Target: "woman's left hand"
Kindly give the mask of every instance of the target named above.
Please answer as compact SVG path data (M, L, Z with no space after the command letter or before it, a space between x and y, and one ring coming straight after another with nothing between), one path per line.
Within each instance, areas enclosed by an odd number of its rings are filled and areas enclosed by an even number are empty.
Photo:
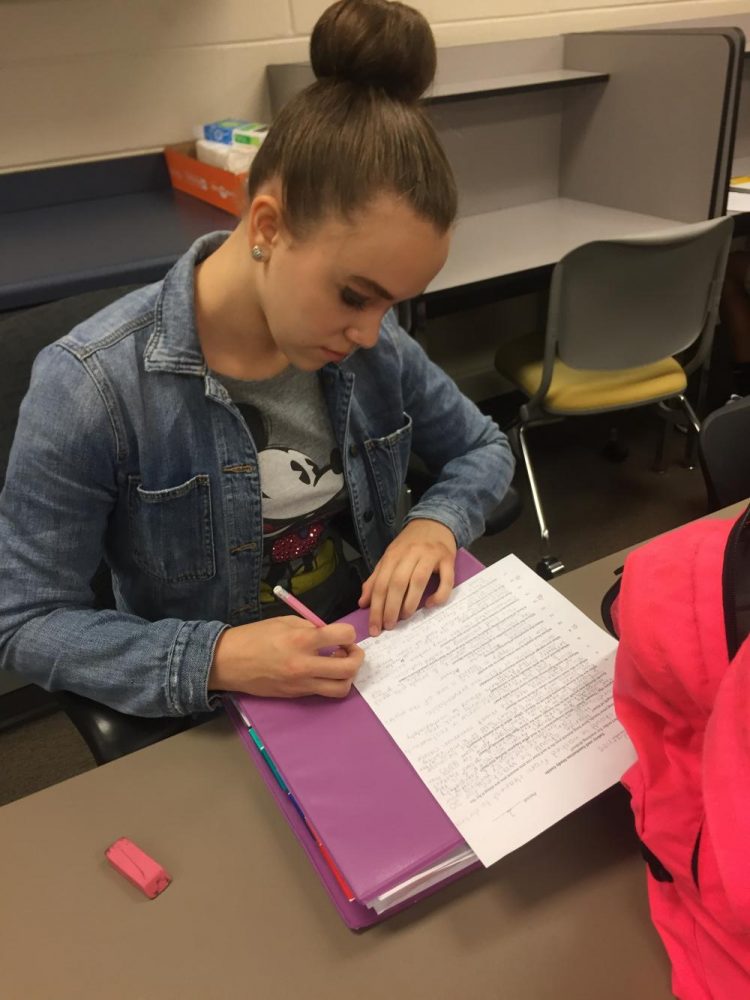
M432 574L439 572L439 587L427 600L425 606L430 607L444 603L452 592L457 545L452 531L439 522L427 519L414 519L408 523L388 547L372 573L363 584L359 608L370 606L369 631L370 636L378 635L382 629L393 629L399 618L409 618L417 608Z

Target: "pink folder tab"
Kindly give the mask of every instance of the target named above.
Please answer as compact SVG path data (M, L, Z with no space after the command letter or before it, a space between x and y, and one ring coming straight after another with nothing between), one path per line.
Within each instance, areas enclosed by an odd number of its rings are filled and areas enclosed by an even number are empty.
M265 745L284 781L353 891L356 901L349 902L288 795L273 777L228 698L228 710L247 747L321 877L345 922L352 928L366 927L434 890L429 890L380 916L362 904L435 863L463 844L463 839L384 727L358 692L354 688L343 701L318 697L291 700L257 698L245 695L231 695ZM460 550L456 562L456 584L464 581L484 567L467 552ZM355 625L358 642L367 636L368 610L358 610L341 620Z

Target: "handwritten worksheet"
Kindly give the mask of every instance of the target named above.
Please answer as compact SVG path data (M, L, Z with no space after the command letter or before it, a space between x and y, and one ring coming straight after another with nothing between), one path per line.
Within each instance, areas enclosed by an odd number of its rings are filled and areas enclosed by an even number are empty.
M510 555L458 586L445 606L422 610L395 629L361 642L367 654L355 685L482 863L489 866L619 780L636 756L624 731L614 716L611 690L616 642L516 557Z

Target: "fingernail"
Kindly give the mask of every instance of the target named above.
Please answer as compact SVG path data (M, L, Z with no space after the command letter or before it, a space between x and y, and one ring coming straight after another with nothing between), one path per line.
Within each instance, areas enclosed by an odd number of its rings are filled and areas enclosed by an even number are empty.
M380 630L377 626L373 625L371 625L369 629L369 634L373 637L379 635L380 631Z

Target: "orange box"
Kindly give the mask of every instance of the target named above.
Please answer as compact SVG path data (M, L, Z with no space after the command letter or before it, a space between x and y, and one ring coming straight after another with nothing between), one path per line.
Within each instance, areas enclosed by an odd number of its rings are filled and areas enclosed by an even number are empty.
M243 214L247 203L247 173L235 174L212 165L201 162L195 158L195 143L191 141L173 145L166 147L164 151L172 187L209 203L239 217Z

